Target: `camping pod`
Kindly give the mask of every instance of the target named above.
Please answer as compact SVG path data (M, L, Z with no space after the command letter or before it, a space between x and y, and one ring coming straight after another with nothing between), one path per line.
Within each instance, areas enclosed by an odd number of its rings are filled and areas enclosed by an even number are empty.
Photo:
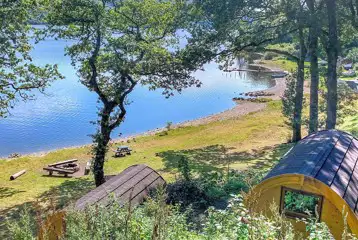
M291 220L296 230L305 232L305 223L296 219L314 217L320 221L325 222L336 239L341 239L344 228L344 215L346 215L347 225L348 231L358 235L358 157L358 140L349 134L336 130L326 130L309 135L297 143L250 193L247 199L247 204L249 209L255 212L264 214L268 216L272 214L272 205L276 205L277 210Z
M97 204L98 205L108 206L113 198L123 206L129 203L133 206L142 203L145 198L149 193L151 189L154 189L160 186L164 186L166 183L159 173L146 165L141 164L130 166L119 174L111 177L105 183L94 189L79 199L74 205L74 210L83 210L88 206ZM65 232L65 224L64 219L65 215L65 211L60 211L47 217L45 222L39 232L39 238L43 240L45 231L47 235L46 237L50 239L57 239Z

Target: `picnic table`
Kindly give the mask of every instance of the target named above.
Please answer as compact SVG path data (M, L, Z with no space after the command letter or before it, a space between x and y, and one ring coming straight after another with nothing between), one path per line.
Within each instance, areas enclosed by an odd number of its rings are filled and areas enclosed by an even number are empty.
M76 172L76 170L70 170L61 168L53 167L45 167L42 169L48 171L50 176L54 175L53 174L53 172L57 172L59 174L64 174L65 178L66 176L67 178L68 174L72 174Z
M115 154L115 157L123 157L127 155L130 155L132 150L127 146L119 146L115 152L114 150Z
M72 159L70 160L69 160L58 162L51 164L50 164L46 167L43 168L43 170L48 171L49 175L52 176L53 174L53 172L55 172L59 174L64 174L65 178L66 176L67 178L68 174L72 174L78 171L79 171L79 165L75 162L79 161L76 159Z

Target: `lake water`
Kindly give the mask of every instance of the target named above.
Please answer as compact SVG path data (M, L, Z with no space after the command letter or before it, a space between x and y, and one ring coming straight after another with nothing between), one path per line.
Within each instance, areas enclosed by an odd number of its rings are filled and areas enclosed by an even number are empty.
M32 56L36 64L57 63L61 72L67 79L55 82L47 91L47 96L38 94L36 101L25 102L19 102L12 111L12 115L5 119L0 119L0 156L7 156L12 153L18 153L25 154L91 143L90 134L94 133L96 127L89 122L96 120L97 98L95 94L90 92L78 82L78 78L75 69L71 66L69 57L64 56L65 41L48 40L35 46ZM231 99L242 92L266 89L274 84L267 76L253 75L249 73L225 73L219 70L215 63L205 65L205 71L200 71L194 74L204 83L201 88L190 88L175 96L168 99L161 95L161 91L149 91L147 87L138 86L131 94L129 98L132 102L128 107L126 121L113 133L112 138L118 137L120 132L123 136L141 133L153 129L165 126L167 122L177 123L217 113L233 107L235 103Z

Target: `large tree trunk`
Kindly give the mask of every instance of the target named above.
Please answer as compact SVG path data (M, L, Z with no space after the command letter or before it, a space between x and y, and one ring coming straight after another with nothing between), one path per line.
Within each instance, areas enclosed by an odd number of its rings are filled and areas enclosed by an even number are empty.
M303 99L304 81L304 65L305 57L307 52L304 40L303 28L301 26L299 30L300 46L300 55L298 63L297 76L296 88L295 105L294 109L293 128L293 134L292 141L295 142L301 140L302 136L301 132L302 118Z
M101 113L100 129L94 139L95 146L94 149L94 161L93 170L95 181L95 183L97 187L105 182L104 173L104 166L105 156L107 152L108 142L109 144L110 138L110 134L111 132L109 120L110 120L110 111L111 113L110 107L106 106L105 105Z
M311 76L310 95L310 103L309 124L309 133L317 132L318 128L318 96L319 80L318 57L318 39L319 29L315 11L315 5L314 0L307 0L307 3L310 10L310 17L309 40L309 49L308 49L310 57L310 72Z
M327 13L328 17L329 30L328 41L328 45L326 49L327 53L328 60L327 79L327 90L328 88L327 97L327 110L326 129L334 129L336 125L337 111L337 99L338 101L337 92L337 69L338 47L337 25L336 14L336 0L326 0Z

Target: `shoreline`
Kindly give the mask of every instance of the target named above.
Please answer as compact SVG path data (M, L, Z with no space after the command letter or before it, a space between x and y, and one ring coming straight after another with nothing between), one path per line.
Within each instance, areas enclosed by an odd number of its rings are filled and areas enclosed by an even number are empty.
M230 119L234 119L239 118L248 114L264 110L268 104L257 102L252 102L243 100L233 101L237 104L230 109L225 110L221 112L216 113L206 116L194 119L189 120L172 125L172 129L174 129L182 127L197 126L213 122L222 121ZM255 91L251 93L259 92L263 92L273 94L272 96L259 96L255 98L268 98L274 100L279 100L283 93L286 87L285 78L276 78L274 86L267 89ZM142 133L134 134L126 137L116 138L111 140L111 143L116 144L121 143L125 144L129 140L140 137L151 136L166 130L166 127L164 127L146 131ZM52 152L68 149L83 148L91 146L91 144L82 144L73 146L57 148L57 149L48 150L25 154L21 154L20 158L23 157L39 157L44 156ZM268 69L272 71L282 71L277 68L260 65L262 67ZM5 156L0 158L0 160L13 160L17 158L9 158Z

